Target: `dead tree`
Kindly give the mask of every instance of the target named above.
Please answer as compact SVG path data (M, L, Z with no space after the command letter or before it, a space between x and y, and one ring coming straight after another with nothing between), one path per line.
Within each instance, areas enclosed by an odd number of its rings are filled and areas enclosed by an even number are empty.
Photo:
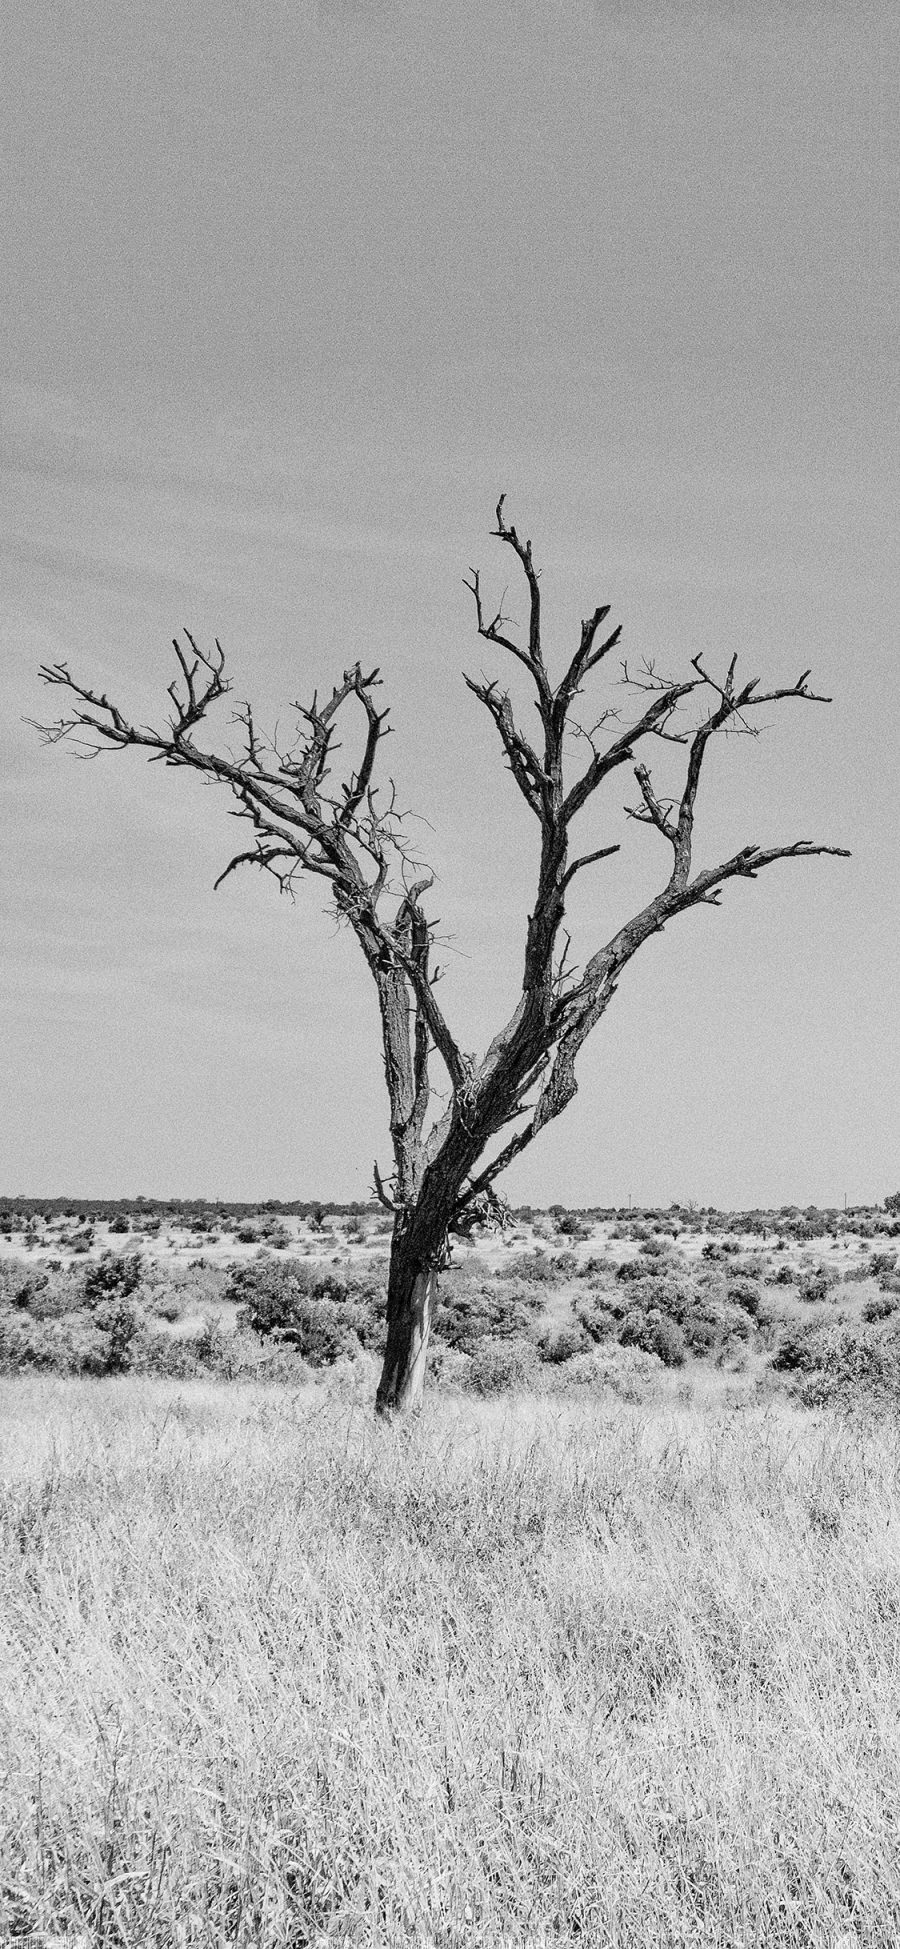
M508 767L537 828L538 857L532 913L527 917L519 1004L479 1061L463 1052L437 997L436 928L422 904L432 881L418 870L393 789L378 791L374 780L388 713L377 708L378 670L348 669L326 700L294 705L294 733L288 744L261 734L248 703L237 707L240 752L204 749L194 735L230 689L222 647L204 653L189 633L173 643L179 671L168 690L172 710L164 729L136 727L108 697L77 682L64 663L42 668L43 681L69 694L68 714L40 728L47 741L72 740L84 756L133 747L222 783L236 802L232 810L252 828L248 846L229 861L218 883L243 864L262 868L290 891L303 873L328 881L334 908L359 941L378 994L394 1165L387 1184L375 1166L375 1190L393 1215L385 1358L376 1400L382 1415L415 1409L421 1401L431 1325L449 1237L492 1199L497 1178L569 1104L576 1091L576 1061L584 1041L609 1006L622 971L644 942L689 908L717 904L726 881L751 878L777 860L827 853L847 857L845 849L801 841L770 847L748 844L717 865L693 868L694 813L709 740L734 730L753 731L751 712L789 700L829 702L807 688L809 672L785 687L762 690L758 678L739 683L734 657L720 682L696 656L680 681L662 677L647 663L636 674L621 666L631 722L608 707L588 731L579 721L576 703L586 684L619 644L621 627L607 628L609 607L600 605L582 624L577 648L555 684L545 662L539 580L530 545L506 519L501 498L494 535L516 557L527 592L527 619L520 633L502 612L487 609L478 571L469 580L479 636L525 671L540 721L540 737L532 744L516 720L509 691L499 678L464 681L493 719ZM620 849L615 843L572 854L572 833L580 814L612 776L634 760L639 801L625 812L657 831L671 853L671 867L660 891L571 973L560 950L566 899L574 879ZM655 739L684 747L683 777L677 797L660 797L644 757ZM338 723L354 707L362 720L357 768L332 780ZM569 777L571 733L587 748L586 761ZM435 1056L447 1074L443 1097L436 1096L430 1069Z

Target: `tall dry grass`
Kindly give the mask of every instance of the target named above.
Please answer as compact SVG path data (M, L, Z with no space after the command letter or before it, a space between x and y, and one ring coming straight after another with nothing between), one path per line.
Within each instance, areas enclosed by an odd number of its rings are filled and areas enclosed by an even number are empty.
M2 1641L0 1645L0 1926L69 1931L91 1944L453 1944L708 1945L894 1945L900 1938L900 1538L898 1434L886 1423L853 1427L776 1404L729 1413L717 1401L644 1405L432 1402L418 1427L399 1433L372 1424L367 1407L272 1389L119 1381L18 1381L0 1383Z

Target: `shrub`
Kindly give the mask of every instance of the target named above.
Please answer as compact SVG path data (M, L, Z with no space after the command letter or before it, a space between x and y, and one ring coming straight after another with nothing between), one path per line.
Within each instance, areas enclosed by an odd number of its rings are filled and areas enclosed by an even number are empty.
M543 1377L543 1388L549 1392L569 1395L575 1392L588 1392L599 1397L610 1392L628 1403L639 1403L650 1397L659 1385L660 1363L657 1357L643 1352L636 1347L623 1347L614 1342L610 1347L601 1349L596 1347L558 1367L545 1367Z
M361 1346L377 1348L383 1343L384 1292L369 1278L354 1282L345 1275L330 1272L316 1276L312 1268L296 1260L275 1260L265 1257L231 1269L225 1296L239 1305L238 1322L263 1338L273 1335L290 1342L312 1366L328 1365L343 1355L356 1355Z
M783 1264L776 1271L772 1277L771 1283L777 1285L790 1285L795 1283L795 1274L793 1268L787 1264Z
M490 1338L480 1342L473 1352L466 1372L464 1384L469 1391L482 1396L489 1396L523 1386L534 1373L535 1351L531 1342L519 1340L495 1340Z
M867 1403L894 1407L900 1400L900 1344L895 1336L888 1337L871 1328L854 1329L841 1325L831 1325L822 1330L815 1348L816 1358L804 1366L798 1388L799 1397L806 1406L834 1405L853 1406Z
M0 1311L0 1373L14 1373L35 1365L44 1365L38 1350L46 1337L43 1328L37 1327L27 1314L18 1315L3 1307Z
M653 1259L641 1255L619 1265L616 1271L616 1277L622 1284L640 1280L654 1275L658 1269Z
M765 1278L769 1269L769 1264L765 1255L756 1252L741 1255L733 1261L729 1271L731 1277L745 1279L753 1281Z
M179 1307L176 1317L187 1308L197 1308L219 1302L226 1296L233 1268L209 1264L201 1257L185 1265L162 1262L150 1263L144 1268L141 1281L141 1295L146 1305L160 1317L169 1317L166 1308L168 1304Z
M309 1298L298 1303L292 1325L282 1329L280 1337L292 1344L312 1367L331 1365L339 1358L357 1353L362 1342L356 1330L362 1322L349 1317L347 1309L337 1307L332 1303Z
M864 1303L861 1310L861 1317L864 1322L872 1323L889 1316L896 1311L898 1303L898 1297L892 1292L882 1289L879 1293L867 1299Z
M583 1278L591 1278L598 1277L611 1278L615 1277L617 1270L617 1261L608 1255L591 1255L584 1261L579 1269L579 1276Z
M230 1269L224 1298L240 1307L240 1321L262 1336L294 1325L300 1316L300 1308L311 1298L312 1274L310 1268L294 1259L277 1261L261 1258Z
M448 1345L471 1353L484 1339L498 1340L526 1336L535 1313L542 1305L540 1292L524 1290L514 1293L505 1290L505 1282L492 1284L468 1278L465 1273L449 1272L443 1282L435 1326L437 1335Z
M823 1268L802 1275L798 1289L798 1298L806 1304L818 1304L826 1301L832 1282L830 1276Z
M81 1308L82 1298L79 1280L66 1275L50 1277L38 1274L25 1292L17 1296L17 1303L27 1309L35 1320L56 1320Z
M579 1214L570 1211L563 1210L554 1213L557 1232L562 1236L582 1242L591 1236L591 1228L585 1224Z
M110 1234L127 1234L130 1229L130 1222L128 1216L122 1212L113 1217L109 1224L109 1230Z
M170 1324L174 1324L183 1317L185 1309L183 1299L175 1292L164 1288L160 1293L152 1298L149 1302L149 1309L152 1314Z
M204 1317L200 1332L190 1338L189 1344L199 1363L227 1378L232 1376L237 1366L235 1342L237 1335L225 1331L217 1314L209 1312Z
M747 1280L741 1280L728 1285L727 1296L729 1303L740 1308L753 1319L759 1319L761 1301L758 1286Z
M538 1349L541 1361L551 1365L561 1365L587 1350L590 1344L589 1335L580 1323L574 1322L542 1335L538 1343Z
M542 1283L553 1283L559 1278L559 1261L538 1247L529 1252L517 1254L498 1268L497 1278L501 1280L513 1280L532 1281Z
M578 1296L575 1302L574 1309L576 1319L593 1342L601 1341L611 1336L627 1310L623 1301L613 1294Z
M712 1263L720 1262L726 1255L726 1242L712 1239L705 1242L701 1249L701 1256L703 1260Z
M699 1286L689 1279L654 1276L632 1285L630 1291L631 1309L646 1314L659 1314L676 1327L683 1348L698 1356L709 1355L733 1339L746 1339L753 1332L752 1323L746 1311L739 1306L722 1302L719 1276L711 1273ZM646 1344L642 1338L637 1344Z
M136 1291L141 1279L142 1261L140 1254L118 1254L105 1250L98 1260L86 1269L84 1277L84 1304L90 1308L112 1298L124 1299Z
M635 1309L628 1312L622 1324L619 1336L620 1344L634 1346L645 1352L654 1354L667 1366L677 1366L683 1364L686 1354L685 1337L677 1323L653 1306L647 1311Z
M128 1371L132 1364L142 1322L140 1313L133 1303L121 1293L100 1303L94 1312L94 1324L105 1336L102 1372L113 1374Z
M818 1340L822 1330L817 1321L796 1321L788 1324L783 1330L771 1358L771 1365L776 1371L789 1372L807 1372L815 1366Z

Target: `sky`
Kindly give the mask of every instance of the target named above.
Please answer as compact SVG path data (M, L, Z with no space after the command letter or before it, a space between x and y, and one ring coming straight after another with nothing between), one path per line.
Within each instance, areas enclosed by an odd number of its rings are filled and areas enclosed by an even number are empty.
M223 640L239 696L270 725L357 659L381 668L394 731L384 758L437 880L429 903L448 941L443 1003L463 1047L480 1053L514 1006L537 833L461 673L509 676L477 636L463 578L472 564L519 615L522 596L491 530L501 490L541 569L548 660L559 672L594 604L609 601L628 656L679 673L693 655L783 684L807 669L832 702L765 713L765 736L716 742L698 806L697 863L800 837L852 848L852 858L783 863L674 924L635 959L580 1061L578 1099L506 1177L508 1196L540 1205L850 1203L879 1200L900 1183L898 829L898 233L900 14L893 4L747 0L498 0L490 7L416 0L146 0L140 8L38 0L7 17L0 79L2 330L0 429L2 900L0 1190L36 1194L364 1199L390 1151L374 989L353 939L335 927L319 881L290 903L252 874L212 885L240 838L222 793L128 753L85 764L42 744L25 720L55 714L37 667L61 659L143 721L162 719L176 630ZM573 950L582 962L664 879L665 842L623 817L636 789L620 771L585 825L586 841L623 844L572 902ZM624 705L613 671L597 702Z

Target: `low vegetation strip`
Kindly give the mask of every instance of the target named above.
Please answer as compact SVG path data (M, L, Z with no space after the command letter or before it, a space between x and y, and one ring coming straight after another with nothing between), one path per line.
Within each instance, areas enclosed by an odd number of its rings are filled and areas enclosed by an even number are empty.
M0 1932L44 1931L104 1945L386 1943L615 1945L622 1949L894 1945L900 1936L896 1795L900 1742L895 1690L900 1656L900 1440L891 1418L854 1424L782 1402L735 1412L678 1404L492 1402L437 1399L427 1420L399 1434L318 1390L125 1379L90 1382L35 1378L1 1382Z
M810 1405L900 1398L900 1285L897 1214L891 1199L882 1213L698 1214L682 1210L602 1218L557 1207L547 1214L520 1213L500 1236L479 1235L458 1243L455 1262L443 1277L433 1336L432 1376L438 1386L489 1396L511 1389L645 1393L666 1370L728 1372L764 1388L783 1387ZM98 1219L73 1210L0 1213L0 1372L112 1375L119 1373L300 1383L350 1367L372 1394L385 1345L388 1254L383 1215L371 1212L241 1213L171 1211L162 1230L160 1216L141 1207Z

